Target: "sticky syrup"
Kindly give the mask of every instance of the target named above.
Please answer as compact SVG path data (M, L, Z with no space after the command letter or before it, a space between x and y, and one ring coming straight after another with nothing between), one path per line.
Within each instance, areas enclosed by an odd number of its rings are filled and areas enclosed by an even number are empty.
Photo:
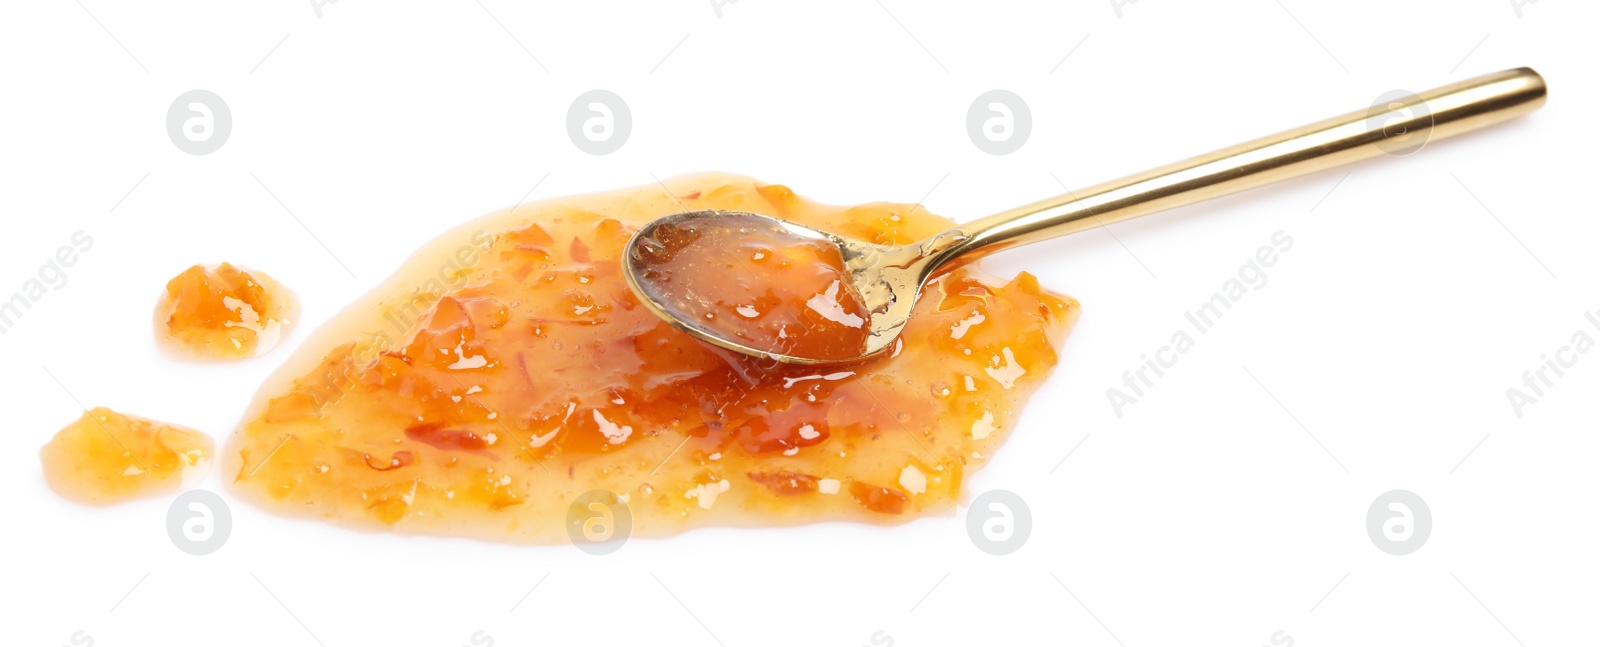
M194 265L169 281L155 311L156 338L162 347L181 357L205 360L236 360L257 356L268 352L280 342L297 313L297 301L292 293L264 273L223 263L214 265Z
M834 207L798 198L787 188L736 176L704 173L631 189L525 205L480 218L433 241L389 280L324 326L265 384L225 450L226 472L237 494L275 510L363 528L537 543L566 541L567 509L583 494L604 489L630 508L634 535L658 536L704 525L785 525L832 519L896 522L955 505L966 472L979 466L1006 437L1024 400L1057 363L1057 347L1077 314L1077 302L1047 292L1026 272L1002 283L963 266L931 281L896 349L861 364L808 368L754 359L702 343L652 316L630 291L621 273L623 246L635 229L661 215L693 209L722 209L766 214L876 243L901 244L942 231L950 222L903 203ZM812 285L762 304L769 312L800 313Z
M836 244L794 233L766 219L746 215L730 214L657 226L628 253L640 271L641 289L667 312L697 328L760 351L823 360L850 360L864 355L869 334L869 312L855 292Z
M63 498L91 505L104 505L178 490L186 480L201 474L210 461L213 449L211 439L193 430L116 412L106 408L94 408L62 429L40 450L46 483Z

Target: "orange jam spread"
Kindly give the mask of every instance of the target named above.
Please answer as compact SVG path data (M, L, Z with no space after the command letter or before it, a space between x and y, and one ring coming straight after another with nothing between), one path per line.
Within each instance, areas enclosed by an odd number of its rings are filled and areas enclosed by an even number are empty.
M155 311L156 337L162 346L175 354L193 359L236 360L264 354L279 343L297 312L296 300L290 292L264 273L246 270L226 263L215 265L194 265L169 281Z
M102 505L179 490L186 478L200 475L210 460L214 445L209 438L193 430L122 414L100 407L85 412L81 417L58 432L40 451L46 482L62 497L85 504Z
M894 522L955 506L965 473L979 466L1006 437L1025 399L1057 364L1057 349L1077 312L1077 302L1045 291L1029 273L998 282L964 266L930 281L897 347L863 363L808 368L756 359L702 343L651 314L627 287L620 259L631 233L660 215L715 208L764 214L879 244L900 244L930 236L952 224L911 205L882 203L840 208L800 199L786 187L723 174L700 174L626 190L527 204L480 218L434 240L387 281L318 330L263 387L224 452L234 492L271 509L361 527L526 543L567 542L568 508L596 489L628 507L634 536L661 536L704 525L790 524L828 520ZM814 286L805 285L759 306L795 318ZM815 278L816 271L795 269L797 280Z
M695 328L759 351L822 360L850 360L861 356L867 347L870 314L855 292L836 244L797 234L770 220L745 214L724 214L657 226L629 252L639 272L641 290L665 311Z

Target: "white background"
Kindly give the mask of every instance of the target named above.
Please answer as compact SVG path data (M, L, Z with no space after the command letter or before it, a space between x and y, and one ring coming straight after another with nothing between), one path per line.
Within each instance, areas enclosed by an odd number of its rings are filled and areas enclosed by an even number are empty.
M1580 329L1600 338L1583 313L1600 308L1594 200L1596 6L1575 0L1387 2L966 2L744 0L716 9L707 2L337 2L220 3L47 0L0 7L4 235L0 235L0 297L8 298L81 228L97 243L0 341L5 565L0 585L8 644L68 644L77 631L98 645L471 645L619 644L854 645L1008 644L1142 645L1395 644L1552 645L1590 638L1599 592L1596 411L1600 353L1587 354L1518 418L1505 394ZM1521 64L1543 72L1552 88L1548 107L1518 122L1389 158L1110 227L992 258L993 272L1031 271L1084 305L1060 365L969 493L1006 488L1028 501L1035 529L1021 552L996 558L973 547L959 515L890 528L833 525L763 530L701 530L594 558L575 549L371 535L274 517L235 501L233 535L218 553L196 558L174 549L164 528L168 498L93 510L59 501L41 480L37 448L87 404L199 427L222 441L257 385L288 352L233 366L177 364L158 355L148 314L164 281L191 263L229 261L265 269L302 295L305 314L289 345L388 274L417 246L455 223L510 204L713 169L749 174L828 202L917 201L958 221L1038 198L1091 183L1366 105L1389 89L1417 90ZM1105 396L1280 229L1295 239L1260 290L1252 291L1119 418ZM573 97L596 87L617 92L633 110L633 135L617 154L591 157L568 140L564 117ZM999 87L1022 95L1033 111L1033 134L1018 153L991 157L967 139L965 113L976 95ZM167 140L165 111L181 92L214 91L232 108L233 135L216 154L191 157ZM1432 534L1419 551L1399 558L1379 551L1365 529L1368 505L1389 489L1415 491L1433 511Z

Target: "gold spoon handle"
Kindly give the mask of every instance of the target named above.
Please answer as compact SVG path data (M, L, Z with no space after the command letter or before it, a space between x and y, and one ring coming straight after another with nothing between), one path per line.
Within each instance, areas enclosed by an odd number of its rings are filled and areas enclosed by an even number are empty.
M1425 143L1501 122L1533 111L1545 103L1546 85L1533 69L1518 68L1475 77L1415 95L1400 93L1383 97L1368 110L1360 110L1016 208L967 223L932 240L958 241L935 253L924 275L953 260L967 261L989 253L1201 201L1385 154L1403 155L1420 149Z

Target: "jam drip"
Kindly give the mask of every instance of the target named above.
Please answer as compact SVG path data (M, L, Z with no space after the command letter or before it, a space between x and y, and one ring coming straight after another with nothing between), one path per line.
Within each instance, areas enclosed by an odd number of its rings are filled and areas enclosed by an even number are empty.
M159 344L173 354L186 358L206 360L237 360L261 355L275 347L283 337L297 312L297 303L292 293L263 273L222 263L215 265L194 265L169 281L155 311L156 336Z
M60 430L40 452L46 482L63 498L91 505L104 505L178 490L185 481L201 473L210 462L213 446L209 438L193 430L120 413L104 408L87 410L79 419Z

